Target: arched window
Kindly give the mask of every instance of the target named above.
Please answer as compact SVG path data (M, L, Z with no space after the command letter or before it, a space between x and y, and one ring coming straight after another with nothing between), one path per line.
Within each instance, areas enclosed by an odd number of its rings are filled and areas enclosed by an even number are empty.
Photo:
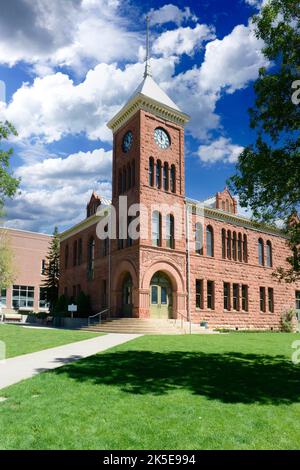
M266 246L266 263L268 267L272 267L273 263L272 256L272 245L270 241L267 241Z
M228 230L227 235L227 258L230 259L231 259L231 247L232 249L231 242L231 232L232 231Z
M203 228L201 223L199 221L195 226L195 250L197 254L203 255Z
M127 189L130 189L132 185L132 179L131 166L128 162L127 169L127 180L128 178L127 185Z
M258 256L259 264L263 266L264 264L264 243L262 239L260 238L258 241Z
M247 237L248 236L244 235L243 240L243 260L246 264L248 261L248 248Z
M69 248L68 243L65 248L65 269L69 268L68 267L69 252Z
M226 259L226 230L224 229L222 229L222 258L225 259Z
M236 232L233 232L232 243L232 256L233 260L237 261L237 236Z
M240 232L238 235L238 261L242 262L242 235Z
M226 200L226 211L229 212L229 202L230 201Z
M122 194L123 190L122 192L122 173L120 169L118 176L118 193L121 194Z
M163 172L163 189L166 191L168 191L169 187L169 166L167 162L164 163Z
M123 178L122 191L123 193L126 192L127 186L127 174L125 166L123 169Z
M175 193L176 191L176 172L175 165L171 165L170 174L170 189L172 193Z
M158 211L154 211L152 215L152 244L155 246L161 246L161 215Z
M89 240L88 245L88 261L87 265L88 271L88 279L90 280L94 278L94 271L95 251L95 241L93 237L92 236Z
M135 185L136 174L135 167L135 160L133 160L131 166L131 171L132 175L131 177L132 187L136 186Z
M154 160L151 156L149 159L149 185L153 187L154 185Z
M161 162L159 159L156 164L156 187L160 189L161 187Z
M166 218L166 237L167 247L169 248L173 248L175 247L174 230L174 217L172 214L168 214Z
M209 224L206 229L206 255L212 257L214 256L214 242L213 229Z
M225 211L225 201L222 201L222 210Z

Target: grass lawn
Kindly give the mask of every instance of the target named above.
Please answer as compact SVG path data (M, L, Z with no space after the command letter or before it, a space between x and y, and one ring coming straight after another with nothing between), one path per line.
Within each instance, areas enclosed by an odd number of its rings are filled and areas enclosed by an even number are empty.
M74 342L92 338L100 335L98 334L81 331L49 329L27 328L19 326L3 324L0 324L0 341L4 341L6 345L6 356L7 358L29 353L67 344Z
M292 344L300 335L259 333L255 334L232 333L228 335L195 336L145 336L100 354L43 374L1 391L0 396L9 398L0 404L0 449L300 449L300 367L291 363Z

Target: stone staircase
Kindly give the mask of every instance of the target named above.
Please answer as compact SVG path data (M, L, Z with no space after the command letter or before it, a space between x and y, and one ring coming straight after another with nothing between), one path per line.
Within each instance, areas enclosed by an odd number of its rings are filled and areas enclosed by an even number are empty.
M189 324L185 323L182 326L180 321L172 320L147 319L135 318L112 318L99 323L94 323L87 327L83 327L80 329L90 331L108 333L126 333L131 334L168 335L189 334ZM192 324L192 334L207 333L215 333L197 325Z

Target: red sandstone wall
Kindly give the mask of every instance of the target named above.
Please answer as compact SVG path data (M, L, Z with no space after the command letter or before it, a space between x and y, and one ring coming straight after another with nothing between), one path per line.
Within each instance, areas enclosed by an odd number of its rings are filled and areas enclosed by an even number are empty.
M206 218L205 225L210 224L214 230L214 258L195 254L191 254L191 293L190 302L193 321L207 321L210 327L219 327L263 329L278 328L281 314L287 308L295 308L295 290L300 288L300 283L293 285L277 282L272 275L276 267L287 265L285 261L289 253L285 239L234 225ZM223 228L240 232L248 236L248 263L222 259L222 247L221 232ZM249 285L249 312L225 311L223 301L223 282L233 283ZM258 241L259 237L265 241L270 240L273 248L273 268L259 266L258 255ZM260 312L259 287L274 288L274 313L264 313ZM206 280L215 281L215 310L207 310L206 305ZM196 279L204 279L204 309L196 309L196 294L195 289ZM205 252L205 240L204 242L204 254Z

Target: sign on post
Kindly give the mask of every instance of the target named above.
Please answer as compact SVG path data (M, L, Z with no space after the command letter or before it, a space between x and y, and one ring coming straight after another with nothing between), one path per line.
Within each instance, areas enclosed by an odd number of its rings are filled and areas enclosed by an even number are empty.
M71 305L68 305L68 311L71 312L71 318L73 318L74 311L75 312L77 312L77 305L73 304L69 304Z

